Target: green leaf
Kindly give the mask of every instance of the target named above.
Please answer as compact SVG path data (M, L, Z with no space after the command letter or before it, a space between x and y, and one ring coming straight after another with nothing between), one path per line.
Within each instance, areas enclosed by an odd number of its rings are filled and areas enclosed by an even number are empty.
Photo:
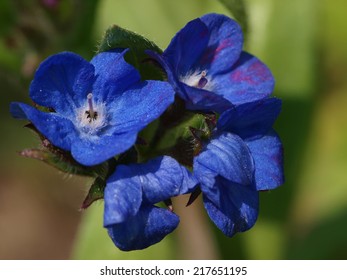
M89 207L92 203L96 201L96 200L103 199L104 195L104 190L106 186L106 181L103 179L99 177L97 177L93 183L87 195L82 204L81 209L85 209Z
M247 37L248 27L248 17L247 15L245 2L242 0L219 0L233 15L235 18L240 24L242 28L244 35L245 39Z
M116 25L112 25L106 32L98 48L98 52L102 52L118 48L130 48L129 52L125 56L126 61L131 64L140 71L141 75L143 79L163 79L163 73L160 67L149 57L145 53L146 50L151 50L156 52L161 53L162 51L157 45L146 38L134 32L127 30Z

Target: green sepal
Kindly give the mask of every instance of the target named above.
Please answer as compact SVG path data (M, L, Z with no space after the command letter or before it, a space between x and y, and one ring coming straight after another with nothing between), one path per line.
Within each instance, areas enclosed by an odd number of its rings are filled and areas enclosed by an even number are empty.
M81 206L81 209L85 209L87 208L93 203L98 200L103 199L104 195L104 191L106 186L106 181L100 177L97 177L90 188L88 193Z
M202 192L200 187L199 187L195 189L191 194L186 205L187 207L191 205L200 195Z
M44 162L52 166L65 173L78 175L95 177L105 173L105 169L108 167L103 164L99 165L90 167L84 166L78 163L71 158L65 153L54 153L46 149L26 149L18 153L24 157L36 159Z
M150 58L145 52L146 50L150 50L154 51L158 53L162 53L162 51L156 44L144 37L134 32L127 30L116 25L114 25L107 29L98 47L98 53L113 49L122 48L129 48L128 52L125 56L125 60L139 70L141 76L144 80L151 79L162 80L164 77L164 73L154 60Z
M236 20L240 23L245 38L247 37L248 27L248 19L245 2L244 0L219 0L232 14Z
M117 165L122 164L126 165L129 164L136 163L138 160L138 153L134 145L133 147L128 150L120 155L119 156L117 160L116 166L115 167L113 171L112 169L112 173L108 174L110 175L113 173Z
M162 137L160 142L158 145L161 149L161 153L167 154L173 157L179 162L189 168L192 167L194 158L196 156L202 151L204 144L208 142L212 136L212 132L215 126L216 121L216 117L214 114L196 113L187 121L172 129L167 131ZM162 144L170 142L170 138L172 145L168 147L163 147Z
M110 160L101 164L93 166L86 166L82 165L75 160L68 151L63 150L55 146L37 130L35 126L31 123L24 126L35 132L39 137L41 141L43 148L41 149L26 149L19 153L21 155L25 157L37 159L42 161L54 167L63 172L70 174L85 176L95 177L99 176L105 179L108 175L110 167L113 167Z
M186 110L185 106L185 102L177 96L175 98L175 102L169 106L165 112L160 116L160 118L148 125L145 129L141 131L140 135L147 143L147 145L137 146L141 159L144 159L156 156L158 156L157 150L163 150L162 140L165 137L164 146L166 147L171 146L175 144L177 138L181 136L182 132L186 126L182 126L180 125L187 122L194 117L194 113ZM168 138L164 136L170 134Z
M150 142L148 146L144 146L140 151L141 159L143 161L163 154L171 156L179 162L187 167L191 167L193 162L193 158L201 149L201 140L194 137L192 133L192 129L202 130L201 132L201 136L204 140L208 134L206 127L205 115L203 114L190 112L189 118L182 118L181 121L174 126L167 126L165 130L163 125L159 125L157 132Z

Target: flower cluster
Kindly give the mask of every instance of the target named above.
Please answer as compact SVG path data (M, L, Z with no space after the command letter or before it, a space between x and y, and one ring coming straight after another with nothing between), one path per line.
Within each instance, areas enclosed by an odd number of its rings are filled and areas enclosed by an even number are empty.
M160 241L177 227L180 218L173 212L171 198L184 194L191 194L190 205L201 192L206 211L211 219L224 234L230 237L253 227L258 215L259 191L273 189L284 183L283 173L282 144L272 127L281 110L281 101L271 96L274 85L274 79L269 69L259 59L243 51L243 36L240 26L233 20L220 14L208 14L190 22L176 34L164 52L149 49L144 52L163 69L166 75L164 79L141 80L141 73L124 59L131 48L115 48L100 52L89 62L74 53L65 52L49 57L40 65L30 86L30 96L34 103L34 107L21 103L11 103L11 112L14 117L30 121L32 128L40 135L47 153L54 159L50 162L59 167L68 165L74 167L75 173L93 176L97 179L91 189L88 199L104 198L104 225L116 246L122 250L135 250L145 248ZM180 151L177 139L165 149L159 148L158 139L163 139L168 130L175 130L178 135L186 116L202 116L205 125L184 127L184 132L191 131L190 138L196 145L190 145L192 150L188 161L182 161L176 153L186 153L185 148ZM98 188L99 196L93 198L95 184ZM156 119L159 125L151 125ZM168 207L160 207L161 202ZM145 132L156 130L153 134Z

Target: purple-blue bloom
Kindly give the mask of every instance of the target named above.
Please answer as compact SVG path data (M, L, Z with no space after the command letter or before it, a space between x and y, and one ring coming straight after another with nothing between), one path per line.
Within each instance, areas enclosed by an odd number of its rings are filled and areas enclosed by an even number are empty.
M168 80L174 87L179 96L186 102L187 109L193 110L214 111L220 113L234 105L255 101L267 97L273 92L274 80L269 68L257 58L246 52L242 51L243 43L243 33L237 22L223 15L217 14L207 14L190 22L176 34L167 48L161 55L148 51L150 55L158 61L167 72Z
M44 107L50 108L52 112L44 112L23 103L11 103L11 113L15 118L26 119L33 123L37 130L49 140L53 145L67 151L71 151L73 158L80 163L87 166L95 165L127 150L136 142L138 132L151 122L160 116L174 100L174 93L169 83L158 81L141 81L138 71L124 60L124 56L127 50L114 50L106 52L99 53L89 62L74 53L66 52L51 56L40 65L30 86L30 97L37 104Z
M190 192L195 186L197 182L187 169L181 166L173 159L167 156L156 158L145 163L117 166L116 172L108 179L104 195L105 204L104 217L104 227L107 228L109 235L117 247L125 251L143 249L160 241L168 234L172 232L177 226L179 222L179 217L171 211L166 209L155 206L155 204L169 199L172 197Z
M211 219L224 234L230 237L236 233L245 231L252 227L257 219L259 202L259 195L257 191L273 189L284 183L283 168L283 153L281 141L276 133L272 128L273 124L281 110L281 100L274 98L269 98L236 106L224 112L219 119L211 140L207 143L202 151L194 160L194 174L200 183L205 207Z

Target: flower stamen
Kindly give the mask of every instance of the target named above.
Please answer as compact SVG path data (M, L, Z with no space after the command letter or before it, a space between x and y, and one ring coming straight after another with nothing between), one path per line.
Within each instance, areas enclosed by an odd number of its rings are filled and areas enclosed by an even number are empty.
M201 89L204 88L208 81L206 77L207 74L206 71L202 71L201 74L200 78L196 86L196 87Z
M211 90L212 85L210 76L208 79L207 75L207 71L205 70L201 70L203 71L197 71L192 73L188 73L187 75L180 78L180 81L186 84L186 85L200 89Z
M92 121L97 119L98 114L95 110L94 112L93 106L93 102L92 99L93 95L94 94L90 93L87 96L87 100L89 108L89 110L84 112L87 114L87 119L89 119L89 123L93 122Z

